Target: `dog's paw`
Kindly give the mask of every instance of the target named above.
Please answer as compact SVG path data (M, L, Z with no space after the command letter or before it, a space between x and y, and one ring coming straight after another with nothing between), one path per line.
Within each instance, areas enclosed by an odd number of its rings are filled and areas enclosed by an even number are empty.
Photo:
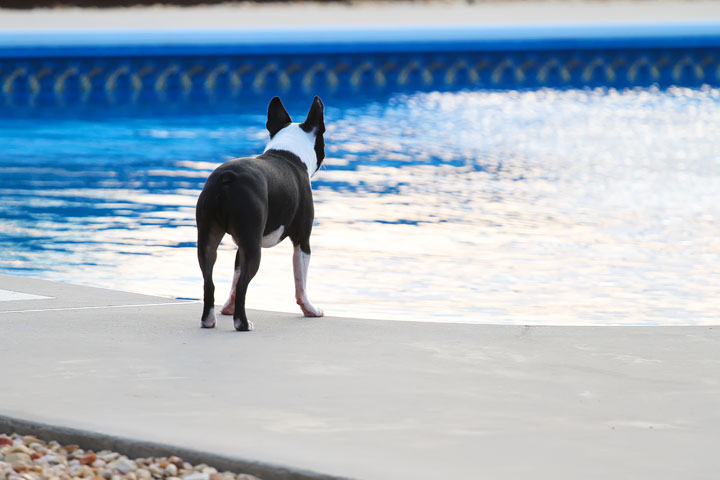
M235 295L231 294L227 301L223 306L221 310L221 314L226 315L233 315L234 313L235 299Z
M254 329L254 325L251 321L243 322L243 321L239 319L235 319L234 322L234 326L237 331L251 331Z
M324 313L322 309L314 307L313 305L308 302L297 301L297 303L300 307L305 317L323 317Z
M201 327L204 328L214 328L216 324L216 319L215 310L211 309L207 317L201 319Z

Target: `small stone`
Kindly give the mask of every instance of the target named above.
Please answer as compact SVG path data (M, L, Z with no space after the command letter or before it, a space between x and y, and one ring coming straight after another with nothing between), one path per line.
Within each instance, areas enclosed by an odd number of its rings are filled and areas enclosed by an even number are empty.
M91 450L87 452L79 459L79 460L81 464L91 464L97 460L97 455Z
M32 460L36 460L44 456L43 453L37 452L33 452L30 456Z
M29 448L34 451L43 453L47 452L47 447L43 444L35 442L29 445Z
M30 456L25 453L19 452L14 452L6 455L4 461L11 465L12 468L17 472L23 471L29 469L32 465Z
M152 478L151 472L143 468L140 468L135 472L138 479L142 479L146 480Z
M71 453L68 454L68 457L72 459L78 459L82 458L85 454L86 452L82 449L77 449Z
M177 476L178 472L178 469L176 465L172 463L169 463L165 468L165 474L168 476L173 477Z
M224 472L226 473L216 473L210 474L210 480L227 480L234 479L234 475L228 472Z
M149 472L154 476L160 477L164 477L165 475L165 468L160 466L159 464L151 464L148 468Z
M22 437L22 441L27 445L31 445L29 444L34 443L41 441L36 437L38 436L31 435L27 435Z
M210 480L209 474L201 472L196 471L185 475L183 475L182 480Z
M43 461L51 465L54 465L67 464L67 460L64 456L58 455L54 453L48 453L43 457Z
M109 463L119 458L120 454L118 453L105 450L104 450L97 453L97 457L107 463Z
M102 460L98 459L97 459L91 463L91 466L96 469L101 468L106 466L106 462Z
M0 446L11 445L13 444L13 442L12 438L7 436L8 435L0 434Z
M24 453L28 455L29 455L33 453L28 447L21 443L19 444L15 443L12 447L9 448L8 453Z
M78 445L72 444L73 445L68 445L64 447L64 448L67 453L71 453L80 448Z
M171 463L175 464L177 468L182 468L184 463L182 459L180 457L174 456L172 456L167 460Z
M112 476L113 478L113 473L111 469L107 468L101 468L98 472L99 476L106 480L111 480Z
M122 456L110 464L110 467L115 469L119 472L124 475L128 474L128 473L137 469L137 465L126 457Z

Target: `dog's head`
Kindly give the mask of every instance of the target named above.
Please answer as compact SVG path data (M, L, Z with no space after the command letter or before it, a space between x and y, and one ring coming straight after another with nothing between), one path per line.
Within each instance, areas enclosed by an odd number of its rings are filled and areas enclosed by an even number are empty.
M293 123L279 97L274 97L271 101L268 108L268 118L266 126L270 134L270 141L265 150L282 150L295 154L307 167L309 176L313 175L320 167L325 157L324 144L324 106L322 100L316 95L304 123Z

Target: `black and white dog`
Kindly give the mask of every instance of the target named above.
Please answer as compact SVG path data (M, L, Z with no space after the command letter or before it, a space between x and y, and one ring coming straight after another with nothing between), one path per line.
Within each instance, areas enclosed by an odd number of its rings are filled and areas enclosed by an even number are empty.
M324 312L309 302L306 291L306 282L311 250L309 242L314 218L314 211L310 179L320 167L324 158L324 106L320 98L316 96L304 123L294 123L278 97L274 97L269 104L266 126L270 134L270 140L263 154L252 158L233 159L218 167L209 177L199 197L196 208L198 258L204 281L204 305L200 324L205 328L213 328L216 323L212 274L219 244L226 233L230 234L237 246L233 284L229 299L222 309L222 314L233 315L235 329L242 331L253 330L253 324L247 318L245 310L246 291L260 264L261 247L273 247L289 236L294 245L293 264L296 300L306 317L320 317Z

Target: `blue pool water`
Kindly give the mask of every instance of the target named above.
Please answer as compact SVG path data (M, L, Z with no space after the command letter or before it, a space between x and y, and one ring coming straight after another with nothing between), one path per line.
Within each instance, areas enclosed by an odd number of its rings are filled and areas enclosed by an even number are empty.
M327 162L313 181L317 213L309 281L310 299L329 314L393 319L515 324L716 324L720 314L720 89L673 89L473 91L389 95L381 99L327 99ZM201 281L195 255L194 203L208 173L224 159L261 153L268 136L264 130L266 99L223 104L143 110L141 106L19 111L0 117L0 271L165 296L199 298ZM249 307L295 312L290 244L264 250L260 272L249 288ZM231 280L233 250L229 241L222 246L215 272L219 303L223 301ZM302 119L311 97L285 100L292 116Z

